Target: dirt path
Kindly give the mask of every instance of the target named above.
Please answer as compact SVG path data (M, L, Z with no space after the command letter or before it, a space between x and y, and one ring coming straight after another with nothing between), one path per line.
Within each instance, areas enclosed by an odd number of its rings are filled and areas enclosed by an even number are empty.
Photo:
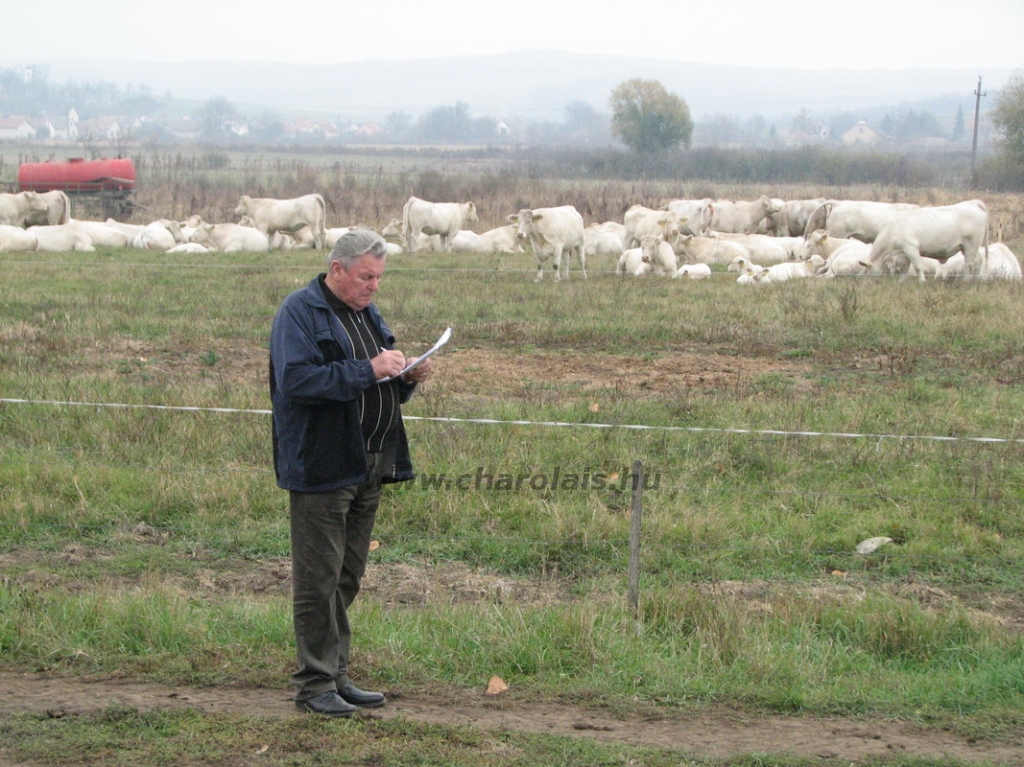
M723 711L649 717L621 718L598 711L549 701L532 702L510 695L488 696L481 692L466 691L447 696L391 693L388 706L362 715L387 719L400 717L413 722L593 738L601 742L679 749L698 757L726 758L751 753L787 754L807 758L834 759L853 763L895 755L991 762L1006 765L1024 765L1024 736L1014 743L983 743L943 731L926 730L904 723L792 717L754 717ZM191 688L129 682L85 682L73 679L56 679L30 674L0 673L0 715L18 712L48 713L53 716L98 712L115 705L145 710L190 708L213 714L242 714L266 717L302 716L294 710L289 689Z

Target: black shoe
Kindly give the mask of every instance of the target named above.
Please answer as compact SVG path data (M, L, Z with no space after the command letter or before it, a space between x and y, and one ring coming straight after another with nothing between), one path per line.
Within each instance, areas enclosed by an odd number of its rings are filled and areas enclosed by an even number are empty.
M339 685L338 694L345 702L353 706L367 708L373 708L383 706L386 700L384 694L380 692L366 691L360 689L356 687L350 682L345 682Z
M302 711L332 717L340 717L349 716L358 709L346 701L335 691L329 691L310 698L295 701L296 708Z

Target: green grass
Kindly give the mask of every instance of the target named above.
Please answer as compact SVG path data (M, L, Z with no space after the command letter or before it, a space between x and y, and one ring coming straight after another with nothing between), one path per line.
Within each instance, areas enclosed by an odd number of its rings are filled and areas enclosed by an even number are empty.
M722 273L707 283L620 279L591 264L591 280L536 284L526 257L439 255L391 258L378 302L406 350L415 354L451 324L455 340L437 357L437 375L404 409L408 416L579 424L563 427L412 420L407 423L420 480L389 490L377 527L377 563L423 568L454 563L513 582L542 581L560 596L551 602L485 598L461 604L435 600L403 608L369 593L358 604L358 643L366 674L396 689L426 685L474 686L484 668L539 696L587 700L614 707L635 699L665 710L722 703L754 711L915 719L995 733L1024 725L1024 639L1021 634L1024 471L1019 402L1024 382L1024 304L1021 285L812 281L743 289ZM0 397L32 400L237 409L241 413L0 402L0 667L73 675L110 675L181 683L285 685L293 655L287 593L222 586L288 555L286 496L272 479L267 396L265 348L271 319L282 298L321 269L322 253L180 255L111 253L0 255ZM198 715L116 712L55 723L24 716L0 718L0 731L19 738L18 758L44 763L60 737L97 751L84 762L157 764L159 747L190 764L214 763L232 748L252 748L240 719L214 738L216 723ZM456 733L394 722L325 725L290 722L257 725L275 743L345 727L368 764L378 743L390 763L469 763ZM677 763L670 755L506 735L522 753L519 763ZM622 477L638 458L654 482L644 493L641 605L636 616L625 605L630 492ZM895 539L870 557L853 553L857 542L881 534ZM420 762L397 746L404 736L422 741L430 755ZM308 751L266 763L314 764ZM213 745L205 757L187 751L200 735ZM425 477L442 473L465 483L430 486ZM518 488L495 484L503 477L525 477ZM653 429L590 428L592 423Z

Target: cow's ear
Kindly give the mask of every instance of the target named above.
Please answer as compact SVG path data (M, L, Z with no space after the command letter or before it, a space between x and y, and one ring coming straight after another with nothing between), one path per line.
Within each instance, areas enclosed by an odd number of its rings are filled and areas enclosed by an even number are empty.
M543 214L539 214L535 212L534 213L531 220L536 221L540 220L543 218Z
M507 220L511 223L518 223L519 218L518 214L510 214L507 216Z

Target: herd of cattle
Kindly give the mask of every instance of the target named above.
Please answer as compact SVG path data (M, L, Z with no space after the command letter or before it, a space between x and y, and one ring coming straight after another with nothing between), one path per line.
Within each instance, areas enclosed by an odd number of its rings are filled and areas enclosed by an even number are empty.
M919 278L1022 279L1020 261L1003 243L989 243L989 214L983 201L975 199L943 206L826 199L784 200L764 196L754 201L672 199L656 210L635 204L624 213L623 220L585 225L582 215L571 205L523 210L507 216L507 224L478 234L471 227L479 221L474 202L431 202L410 196L401 214L381 230L390 252L459 251L485 253L533 253L537 262L537 281L542 280L546 262L551 259L555 281L568 278L570 261L575 258L585 279L587 257L617 258L616 273L698 279L710 276L713 265L722 265L741 282L758 283L813 276L830 277L860 274L899 274ZM183 222L162 219L143 225L70 219L69 199L63 192L0 194L0 251L90 251L98 247L131 247L172 252L265 251L277 248L330 248L349 227L327 228L325 202L318 193L287 200L242 196L235 211L239 223L205 223L196 215Z

